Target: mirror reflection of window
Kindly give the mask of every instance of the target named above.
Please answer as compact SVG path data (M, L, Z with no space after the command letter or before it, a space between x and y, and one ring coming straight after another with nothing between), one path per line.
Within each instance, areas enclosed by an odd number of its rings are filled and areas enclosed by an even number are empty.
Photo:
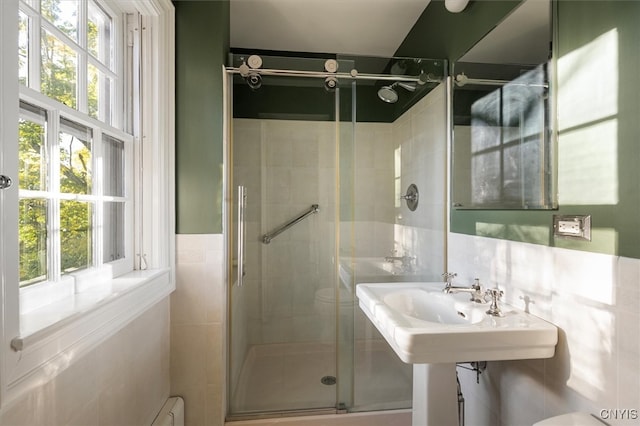
M556 207L553 156L554 146L551 115L551 15L551 2L537 0L525 0L459 59L453 65L453 95L452 199L454 207L464 209L552 209Z
M543 149L547 135L546 107L548 88L545 67L541 65L473 102L471 106L471 130L470 134L471 162L471 202L476 205L488 205L502 203L525 206L538 206L544 204L545 186L539 171L545 166Z

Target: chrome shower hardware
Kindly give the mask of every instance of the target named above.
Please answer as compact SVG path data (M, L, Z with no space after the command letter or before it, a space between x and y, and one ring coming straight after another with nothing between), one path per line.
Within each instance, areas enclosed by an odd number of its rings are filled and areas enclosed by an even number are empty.
M312 204L310 209L294 219L282 225L276 229L269 233L263 235L262 240L263 244L270 244L273 238L303 220L307 217L311 215L319 212L319 204Z
M378 91L378 95L380 99L387 103L394 103L398 101L398 94L395 89L396 86L399 86L410 92L414 92L416 89L416 83L409 83L398 81L390 85L384 86ZM424 84L423 82L419 84ZM420 80L417 81L420 82Z
M401 196L400 198L405 200L410 211L414 211L417 209L419 198L419 194L417 186L415 184L411 184L408 188L406 194Z
M249 65L245 62L242 63L238 69L239 73L244 79L252 90L256 90L260 88L262 84L262 76L257 70L262 64L262 60L258 55L253 55L248 58Z
M336 73L339 67L338 62L334 59L329 59L325 62L324 67L326 71L332 73Z
M263 62L261 57L257 55L252 55L247 59L247 63L250 68L255 69L259 68L261 67Z
M335 90L338 86L338 82L337 78L333 77L327 77L325 80L324 86L326 91L331 92L335 91Z

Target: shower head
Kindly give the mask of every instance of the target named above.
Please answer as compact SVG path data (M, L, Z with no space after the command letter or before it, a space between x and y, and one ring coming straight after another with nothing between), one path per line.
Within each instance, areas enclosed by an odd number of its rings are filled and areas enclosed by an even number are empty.
M397 102L398 98L398 94L397 93L394 89L394 87L396 83L393 84L389 86L383 86L383 87L379 89L378 94L379 98L383 101L387 103L393 103Z
M398 95L395 89L396 86L399 86L403 88L408 91L413 92L416 90L416 83L396 82L388 86L384 86L378 91L378 95L381 100L387 103L394 103L398 101Z

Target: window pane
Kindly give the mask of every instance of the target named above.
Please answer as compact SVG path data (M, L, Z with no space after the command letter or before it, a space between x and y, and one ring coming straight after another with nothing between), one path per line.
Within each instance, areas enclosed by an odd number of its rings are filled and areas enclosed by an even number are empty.
M28 111L24 109L26 105L21 103L21 118L19 122L19 185L20 189L34 190L47 190L47 171L45 133L45 124L46 116L44 111L35 111ZM33 115L37 116L35 112L40 112L42 120L33 120L23 117Z
M94 66L90 64L88 66L88 99L89 115L106 123L111 124L111 101L112 79L101 72Z
M93 251L92 247L93 243L92 231L93 225L93 210L92 203L66 200L60 201L60 232L61 254L61 269L63 274L72 272L89 267L93 265Z
M104 181L104 194L108 196L124 196L124 142L103 134L103 141Z
M60 191L64 193L83 194L90 194L92 191L92 133L91 129L65 119L61 117L60 124L59 144L60 166Z
M75 41L77 41L78 25L78 0L40 0L42 16Z
M103 262L109 262L124 258L124 202L104 202L103 241L103 254L104 252Z
M72 108L76 108L77 54L74 50L47 31L43 30L41 40L41 92L46 95Z
M105 65L110 68L112 64L113 45L112 38L112 18L98 5L94 1L90 1L88 7L87 50L97 59Z
M19 203L19 230L20 268L20 286L24 286L47 280L47 267L48 263L47 254L47 201L40 199L21 199Z
M29 83L28 79L29 61L29 36L28 38L29 30L29 18L21 10L19 13L19 42L18 46L19 54L19 82L27 87Z

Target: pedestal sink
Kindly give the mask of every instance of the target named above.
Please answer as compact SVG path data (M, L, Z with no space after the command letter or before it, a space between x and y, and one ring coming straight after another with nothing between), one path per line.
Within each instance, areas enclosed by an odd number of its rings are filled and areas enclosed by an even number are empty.
M356 292L360 307L403 361L414 365L413 426L452 426L457 424L456 362L549 358L553 356L557 342L557 328L546 321L510 306L502 304L503 317L496 317L485 314L489 305L470 302L468 293L446 294L442 292L443 283L410 282L394 283L363 283L357 285Z

